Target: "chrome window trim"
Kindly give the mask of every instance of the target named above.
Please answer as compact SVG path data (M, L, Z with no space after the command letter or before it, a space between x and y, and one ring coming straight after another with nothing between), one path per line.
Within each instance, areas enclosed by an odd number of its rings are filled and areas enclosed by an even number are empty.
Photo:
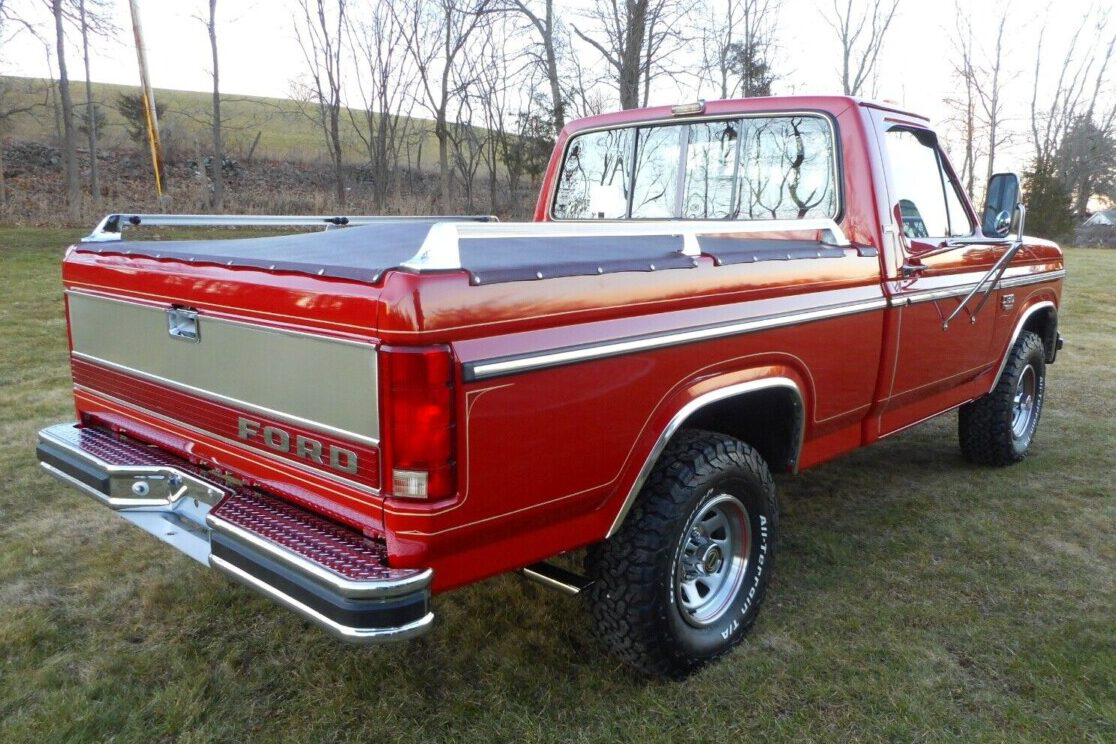
M1030 305L1026 310L1022 311L994 376L988 392L994 391L1005 368L1012 349L1022 331L1025 324L1030 317L1040 310L1049 309L1057 310L1055 303L1049 300L1045 300Z
M557 196L559 179L571 144L577 137L595 132L673 124L685 129L689 124L746 119L804 117L818 118L825 121L829 130L832 155L831 162L831 174L835 196L835 213L826 218L836 222L844 213L844 195L840 144L838 140L835 117L827 112L816 110L775 110L763 112L745 112L733 114L713 114L683 118L672 116L613 125L604 125L577 130L567 139L550 188L551 197L547 206L547 220L554 222L579 224L605 222L641 222L640 218L627 217L619 220L605 220L556 218L553 213L554 202ZM792 222L796 220L761 220L723 219L721 223L739 223ZM680 222L697 221L679 217L673 219ZM634 192L634 179L630 190ZM739 162L739 146L736 157Z
M539 369L705 340L737 335L802 323L865 312L887 307L887 300L880 297L863 300L714 325L633 338L601 342L575 348L550 350L512 358L483 360L465 363L465 381L474 381L502 375L519 373Z
M707 405L729 398L769 389L782 388L791 390L797 398L798 432L797 449L792 453L793 469L797 473L797 463L804 439L805 425L805 409L802 393L798 386L792 379L785 377L770 377L731 385L703 394L685 404L671 419L662 431L644 462L624 501L605 536L606 539L614 535L624 521L641 489L649 476L653 467L673 436L690 416Z

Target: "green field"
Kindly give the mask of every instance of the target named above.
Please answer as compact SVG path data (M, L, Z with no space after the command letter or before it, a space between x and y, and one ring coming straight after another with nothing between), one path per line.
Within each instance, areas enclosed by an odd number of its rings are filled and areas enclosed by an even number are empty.
M339 645L286 612L196 564L36 470L33 453L36 430L71 416L58 264L62 248L77 232L1 229L0 319L0 473L6 486L0 496L0 742L641 741L1116 741L1116 400L1111 371L1116 359L1116 296L1111 287L1116 251L1070 250L1062 328L1069 342L1050 374L1046 407L1033 455L1017 467L996 471L965 465L957 451L954 416L950 415L794 478L779 478L783 531L777 571L761 621L737 653L681 683L646 680L603 655L590 639L587 617L576 601L507 576L435 599L436 630L408 645L363 649Z
M321 128L308 114L310 109L293 100L225 94L222 98L222 116L227 152L233 158L244 158L258 133L262 133L254 157L290 161L326 159L326 151ZM155 89L158 105L166 104L167 110L159 123L164 146L171 152L192 157L198 147L204 155L210 138L211 93ZM54 136L53 110L47 103L46 80L0 76L0 89L7 89L2 107L6 110L34 104L38 107L32 112L14 116L3 136L44 143ZM122 117L115 109L117 97L122 92L135 94L139 87L93 83L93 98L105 114L106 124L101 142L108 147L139 146L129 140ZM367 152L357 134L347 110L342 116L342 137L348 161L355 163L368 162ZM425 133L423 140L423 166L429 170L438 155L431 121L416 119L413 124ZM71 82L71 93L79 109L85 102L84 82ZM363 111L354 111L355 119L363 125Z

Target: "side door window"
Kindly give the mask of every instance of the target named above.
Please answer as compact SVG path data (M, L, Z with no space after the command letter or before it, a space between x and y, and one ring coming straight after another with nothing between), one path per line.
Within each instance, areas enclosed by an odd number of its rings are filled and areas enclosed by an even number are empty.
M967 236L972 234L974 227L970 216L963 206L956 185L947 171L933 134L927 131L894 126L886 132L886 145L891 166L893 185L899 208L903 231L908 239L915 241Z

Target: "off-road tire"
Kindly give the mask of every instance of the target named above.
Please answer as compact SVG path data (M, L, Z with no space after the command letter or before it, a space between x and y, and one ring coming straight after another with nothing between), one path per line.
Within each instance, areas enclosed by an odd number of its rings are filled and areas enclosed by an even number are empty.
M730 651L754 625L772 574L777 526L777 509L774 485L768 466L754 448L729 436L691 429L678 434L665 449L619 530L611 538L590 548L586 560L588 577L593 581L587 592L596 636L613 654L648 674L680 678ZM735 510L737 506L728 495L746 508L738 523L748 525L746 546L738 550L748 557L741 577L726 588L716 617L705 626L695 628L693 614L688 621L676 581L687 577L679 562L695 531L693 522L718 504Z
M1007 362L992 392L960 407L958 425L960 446L963 457L971 463L995 466L1006 466L1023 460L1030 450L1039 421L1045 397L1045 351L1041 338L1033 332L1023 331L1009 352ZM1033 408L1024 431L1018 432L1013 429L1016 407L1016 398L1022 377L1030 369L1034 373L1034 391Z

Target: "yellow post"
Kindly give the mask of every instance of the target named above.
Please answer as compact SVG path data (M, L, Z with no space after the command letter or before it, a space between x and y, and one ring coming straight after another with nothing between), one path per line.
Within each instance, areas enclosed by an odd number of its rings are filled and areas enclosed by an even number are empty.
M165 174L161 149L154 93L149 80L146 61L146 51L143 41L140 18L137 0L129 0L140 75L147 135L154 172L157 195L161 198L163 194Z

